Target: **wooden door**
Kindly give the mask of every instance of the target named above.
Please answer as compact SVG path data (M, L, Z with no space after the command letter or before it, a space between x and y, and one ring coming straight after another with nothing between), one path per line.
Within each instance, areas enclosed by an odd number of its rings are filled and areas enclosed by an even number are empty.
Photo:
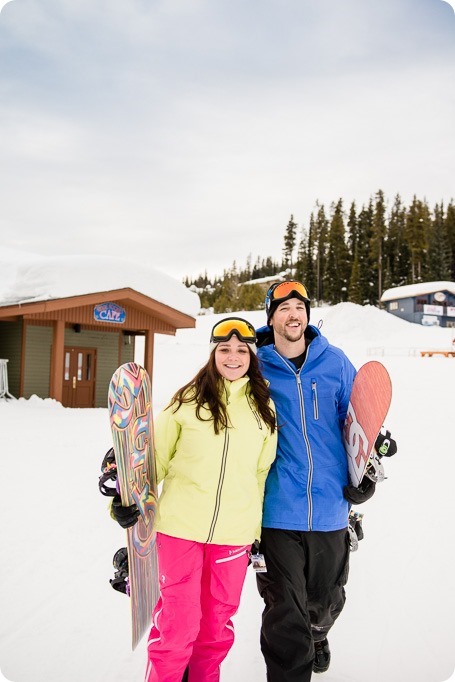
M94 407L96 364L96 349L69 347L65 347L64 356L64 366L63 389L62 404L66 407Z

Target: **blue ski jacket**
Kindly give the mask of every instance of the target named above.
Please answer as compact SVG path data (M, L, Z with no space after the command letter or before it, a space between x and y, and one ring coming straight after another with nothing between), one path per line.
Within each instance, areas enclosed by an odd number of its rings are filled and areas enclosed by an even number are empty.
M332 346L316 327L308 325L305 335L307 339L307 353L302 367L298 371L293 363L279 354L273 343L273 330L267 326L258 330L258 354L263 374L270 384L271 395L276 407L278 427L278 442L277 455L266 481L263 516L263 527L303 531L326 531L339 530L348 526L349 505L343 494L343 487L348 484L347 458L342 440L342 431L356 370L342 350Z

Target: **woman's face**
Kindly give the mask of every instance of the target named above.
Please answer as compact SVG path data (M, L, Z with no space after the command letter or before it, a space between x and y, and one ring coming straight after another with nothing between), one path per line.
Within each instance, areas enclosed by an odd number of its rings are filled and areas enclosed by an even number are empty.
M244 376L248 371L250 363L250 352L247 344L239 340L237 336L233 335L228 341L219 343L215 350L215 362L216 368L220 375L230 381L234 381Z

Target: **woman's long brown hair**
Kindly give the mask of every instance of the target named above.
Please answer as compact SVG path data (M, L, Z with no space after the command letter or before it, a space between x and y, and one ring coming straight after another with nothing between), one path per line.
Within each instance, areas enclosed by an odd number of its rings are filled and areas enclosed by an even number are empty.
M225 404L222 399L223 385L222 377L216 368L215 359L215 348L211 353L208 361L199 371L195 377L177 391L172 398L168 407L174 406L174 412L178 410L183 403L196 403L196 417L202 421L213 421L215 434L230 426ZM249 348L250 358L250 365L246 374L249 378L249 391L258 412L263 421L273 434L276 427L276 416L269 403L270 393L267 385L260 371L258 360L255 354ZM207 418L202 416L202 409L208 410L210 414Z

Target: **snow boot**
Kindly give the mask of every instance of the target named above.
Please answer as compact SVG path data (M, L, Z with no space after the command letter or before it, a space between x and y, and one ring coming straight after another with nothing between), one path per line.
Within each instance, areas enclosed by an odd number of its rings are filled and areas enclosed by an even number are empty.
M313 665L313 672L317 673L321 673L327 671L330 665L331 654L327 638L326 637L323 641L314 642L315 654Z

